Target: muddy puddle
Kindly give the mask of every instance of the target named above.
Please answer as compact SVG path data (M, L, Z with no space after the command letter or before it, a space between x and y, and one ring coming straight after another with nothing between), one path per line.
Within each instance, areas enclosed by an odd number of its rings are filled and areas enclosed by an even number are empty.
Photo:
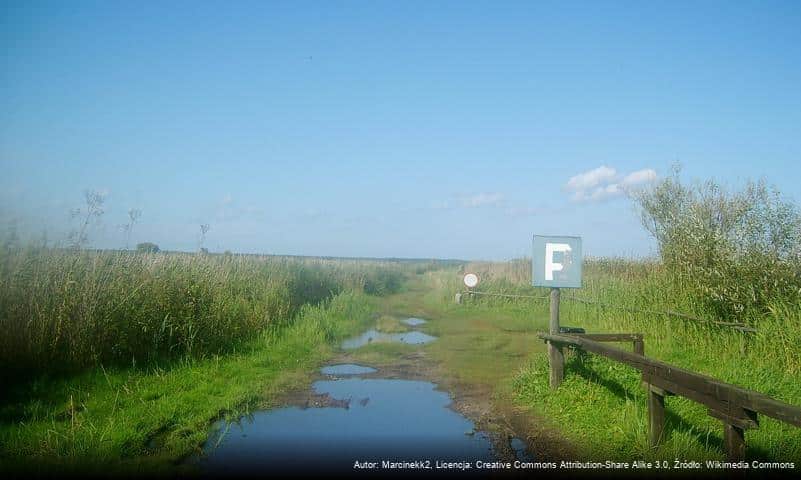
M525 442L521 439L515 437L510 440L510 445L514 453L516 458L522 462L530 462L534 461L534 458L528 450Z
M424 381L372 378L361 378L356 374L346 378L316 381L313 385L313 395L324 402L257 412L233 422L221 421L215 424L197 464L204 471L212 473L283 471L353 471L354 462L409 461L455 461L495 460L489 435L476 430L472 422L449 407L451 399L447 393L437 390L435 384ZM375 371L369 367L347 364L325 367L321 373L364 372Z
M411 317L403 320L402 319L402 323L406 324L406 325L414 327L428 323L424 320L419 318Z
M399 333L389 333L381 332L375 329L371 329L356 337L351 338L344 340L341 346L345 350L358 348L374 342L397 342L416 345L428 343L436 339L435 337L416 330Z
M452 408L452 400L448 393L438 390L436 384L418 379L395 378L392 369L379 371L372 367L350 363L324 366L320 371L322 379L313 383L311 392L302 392L290 402L292 406L256 412L233 421L220 421L215 424L201 455L192 461L205 473L325 472L354 472L355 462L422 462L429 462L432 467L438 462L492 462L511 453L522 462L532 460L522 439L512 438L495 452L490 435L477 429L474 423ZM400 333L389 333L371 329L358 336L347 339L340 345L345 350L358 348L376 342L399 342L415 345L425 344L438 338L415 329ZM427 323L423 319L411 317L400 321L413 328Z
M336 365L332 365L321 368L321 373L325 375L335 376L354 375L362 375L376 372L376 369L369 367L353 364L340 364Z

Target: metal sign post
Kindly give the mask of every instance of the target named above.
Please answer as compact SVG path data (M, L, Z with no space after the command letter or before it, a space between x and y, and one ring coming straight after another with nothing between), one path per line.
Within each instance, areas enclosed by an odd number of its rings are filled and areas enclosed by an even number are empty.
M560 294L560 288L580 288L582 277L582 250L580 237L558 236L541 236L535 235L533 239L532 272L532 286L551 287L550 296L550 313L549 330L551 334L560 334L559 318ZM564 355L561 347L549 342L548 347L550 370L550 388L557 388L562 382L564 375Z
M478 285L479 279L477 275L473 273L467 273L463 279L464 285L468 288L467 292L468 298L473 299L473 288ZM458 292L455 297L456 304L461 304L463 301L462 293Z

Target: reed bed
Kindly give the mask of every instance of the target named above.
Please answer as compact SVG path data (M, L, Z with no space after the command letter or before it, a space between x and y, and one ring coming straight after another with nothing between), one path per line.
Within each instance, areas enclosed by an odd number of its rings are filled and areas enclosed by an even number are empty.
M346 290L362 291L369 294L384 294L399 290L406 267L395 263L321 259L169 253L103 252L27 247L23 248L0 248L0 367L11 378L29 378L42 373L59 373L99 365L134 365L188 356L193 357L222 353L265 330L278 329L290 322L303 305L317 303Z

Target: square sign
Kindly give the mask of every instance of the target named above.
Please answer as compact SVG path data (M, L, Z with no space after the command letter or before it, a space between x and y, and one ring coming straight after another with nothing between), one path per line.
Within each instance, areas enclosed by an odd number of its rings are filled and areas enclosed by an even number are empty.
M543 236L535 235L533 239L532 272L532 285L537 286L560 288L580 288L582 284L582 246L580 237L564 236Z

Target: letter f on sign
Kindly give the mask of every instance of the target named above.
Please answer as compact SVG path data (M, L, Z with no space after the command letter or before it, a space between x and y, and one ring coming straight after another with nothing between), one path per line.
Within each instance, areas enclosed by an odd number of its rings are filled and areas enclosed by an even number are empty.
M554 253L559 252L570 252L571 248L568 244L562 243L546 243L545 248L545 279L551 281L553 280L553 271L563 271L564 265L553 261Z

